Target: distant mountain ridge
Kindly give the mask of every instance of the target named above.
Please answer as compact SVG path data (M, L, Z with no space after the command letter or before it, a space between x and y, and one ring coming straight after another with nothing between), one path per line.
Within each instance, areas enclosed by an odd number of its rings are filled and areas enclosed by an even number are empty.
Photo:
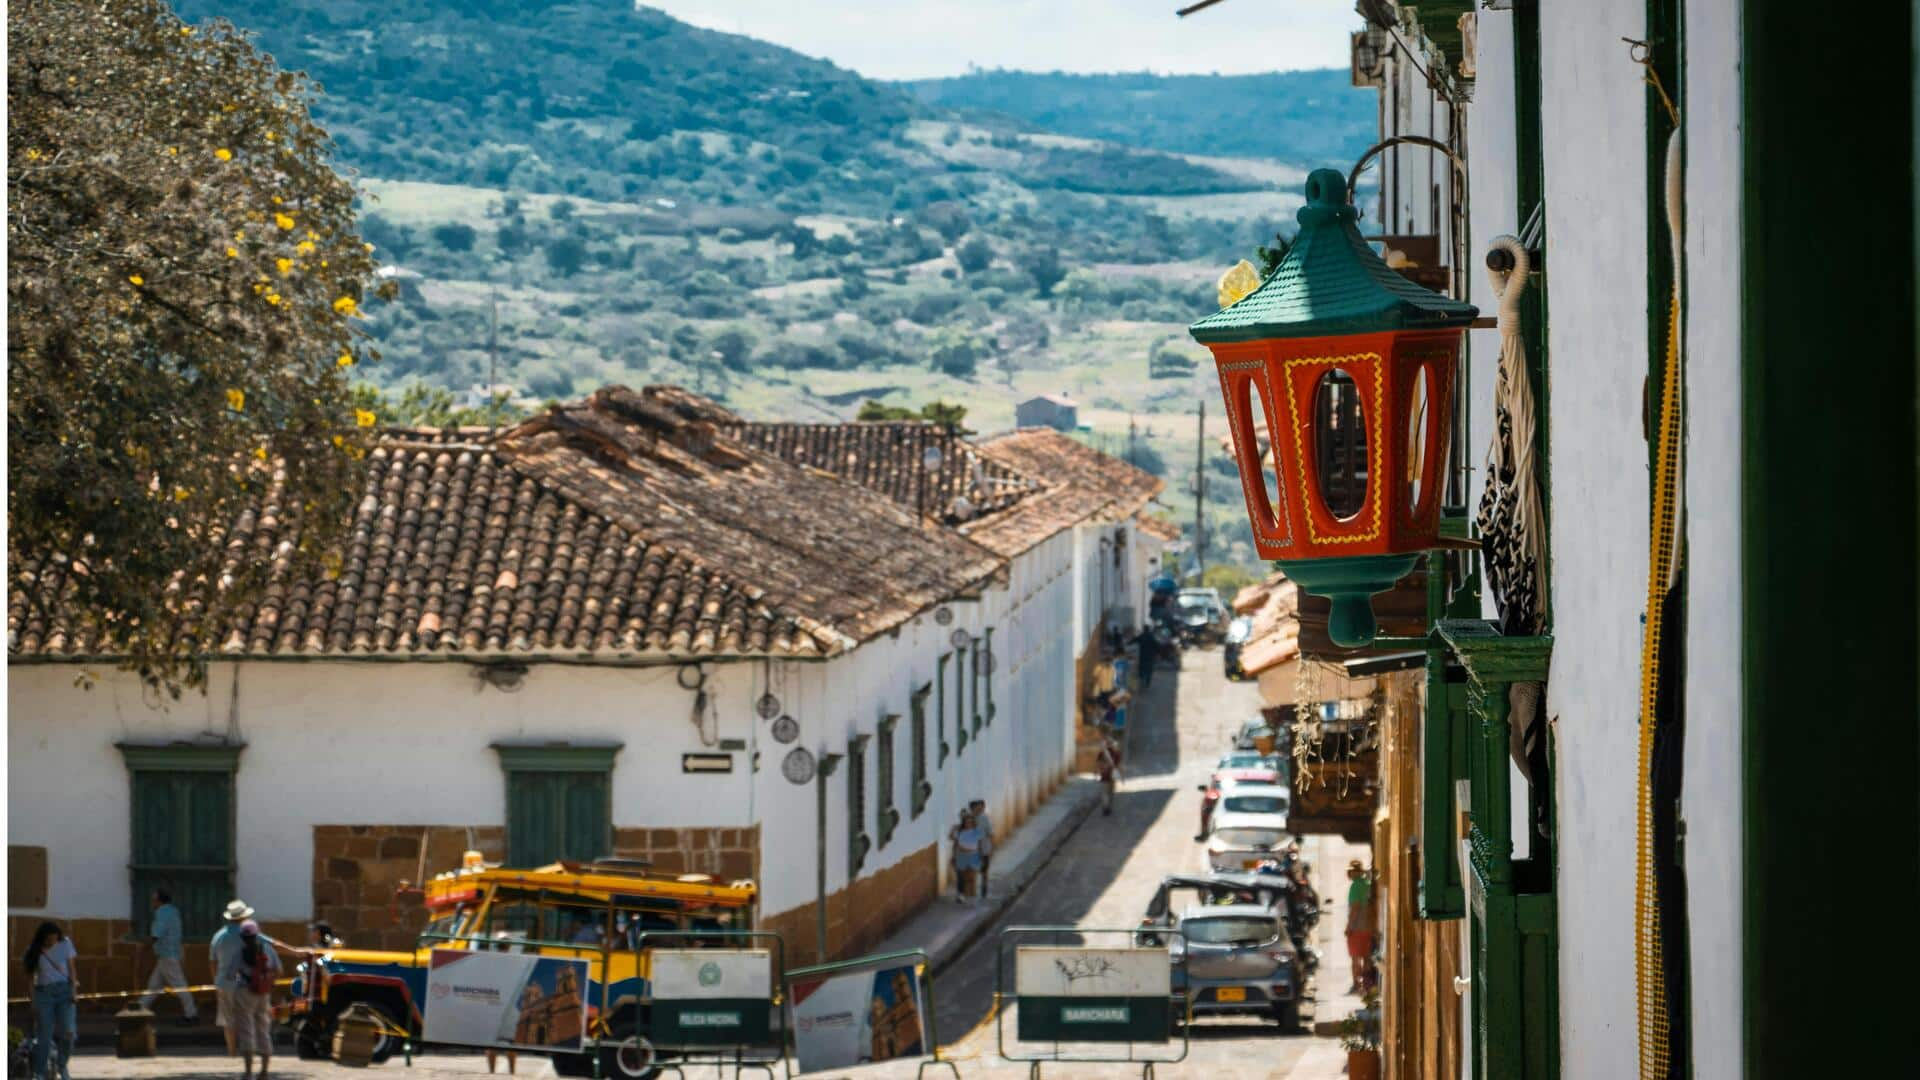
M925 104L968 112L997 113L1047 131L1174 153L1268 158L1306 167L1349 167L1375 139L1377 95L1355 89L1345 68L1244 75L1077 74L982 70L964 76L899 83Z

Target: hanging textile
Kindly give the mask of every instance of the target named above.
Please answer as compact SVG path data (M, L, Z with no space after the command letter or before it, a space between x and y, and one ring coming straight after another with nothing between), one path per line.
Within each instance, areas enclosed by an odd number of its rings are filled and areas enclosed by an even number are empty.
M1531 260L1524 245L1514 236L1502 235L1491 241L1491 247L1511 255L1512 269L1487 271L1496 302L1501 345L1496 387L1496 421L1485 472L1485 486L1475 521L1481 538L1484 571L1500 615L1501 631L1508 636L1535 635L1544 628L1544 610L1539 585L1544 563L1544 525L1538 481L1534 465L1536 417L1520 320L1519 299L1525 288Z

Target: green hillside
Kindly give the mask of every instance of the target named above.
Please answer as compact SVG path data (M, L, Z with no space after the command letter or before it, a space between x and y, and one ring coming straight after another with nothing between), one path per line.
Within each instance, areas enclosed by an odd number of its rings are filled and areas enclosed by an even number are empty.
M384 361L363 371L401 413L403 398L434 419L462 401L487 402L497 382L525 406L582 393L606 382L672 381L699 389L755 416L847 420L869 399L912 409L934 400L960 403L980 431L1010 426L1014 402L1043 391L1075 394L1097 438L1111 439L1135 421L1141 460L1182 472L1193 467L1192 412L1212 383L1183 325L1212 308L1218 273L1291 224L1304 172L1289 160L1203 157L1059 134L1008 117L957 112L765 42L703 30L617 0L545 5L497 0L183 0L186 18L228 17L251 30L282 66L309 71L327 93L314 107L363 193L362 225L399 287L400 300L367 310ZM1216 551L1233 537L1253 556L1230 485L1218 484Z
M1168 152L1277 159L1312 167L1324 165L1346 169L1376 140L1378 95L1354 89L1344 68L1235 76L1124 74L1076 74L981 70L961 77L915 81L901 84L927 104L956 110L1004 115L1047 131Z

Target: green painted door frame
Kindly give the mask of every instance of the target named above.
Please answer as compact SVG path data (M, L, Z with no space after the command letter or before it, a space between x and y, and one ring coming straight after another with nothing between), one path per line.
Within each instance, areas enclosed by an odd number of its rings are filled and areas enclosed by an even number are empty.
M1920 684L1920 585L1917 581L1920 444L1916 440L1914 8L1911 0L1815 15L1805 5L1748 0L1741 14L1741 625L1719 628L1742 641L1744 1071L1752 1079L1910 1074L1913 1057L1897 1033L1911 1028L1912 973L1920 969L1920 938L1912 919L1920 889ZM1816 987L1848 987L1842 1027L1826 1036L1808 1030L1807 993Z

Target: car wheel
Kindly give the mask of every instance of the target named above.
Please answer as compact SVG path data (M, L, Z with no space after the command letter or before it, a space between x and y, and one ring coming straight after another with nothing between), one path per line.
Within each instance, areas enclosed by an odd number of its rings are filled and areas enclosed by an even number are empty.
M601 1076L623 1080L646 1080L659 1074L657 1054L653 1045L644 1035L632 1034L616 1044L602 1044L601 1049Z
M331 1023L316 1017L309 1017L294 1027L295 1051L297 1058L303 1060L318 1060L330 1057L333 1031Z
M1295 1001L1273 1003L1272 1009L1273 1018L1281 1031L1288 1034L1298 1033L1300 1029L1300 1016L1299 1003Z

